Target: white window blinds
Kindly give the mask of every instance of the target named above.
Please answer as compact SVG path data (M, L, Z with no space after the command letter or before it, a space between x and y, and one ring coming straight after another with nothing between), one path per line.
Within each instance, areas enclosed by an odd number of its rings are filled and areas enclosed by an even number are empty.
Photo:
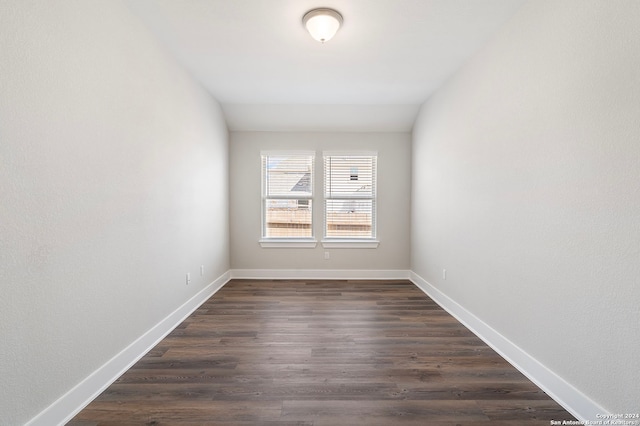
M376 208L376 175L377 155L373 154L361 155L330 154L324 153L325 231L325 238L375 238L376 234L375 218Z
M284 238L313 237L312 214L313 180L313 172L314 154L270 154L262 153L262 172L263 180L262 191L263 205L262 212L263 230L262 234L263 238Z

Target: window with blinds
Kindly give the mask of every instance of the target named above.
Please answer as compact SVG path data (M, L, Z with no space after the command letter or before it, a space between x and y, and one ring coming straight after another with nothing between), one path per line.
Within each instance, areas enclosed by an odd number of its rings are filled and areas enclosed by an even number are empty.
M262 233L263 238L298 238L313 237L312 212L314 153L273 154L262 153L262 198L263 202L262 215L263 222Z
M377 154L373 153L348 154L330 153L324 153L324 184L325 206L325 238L372 239L376 237L376 176Z

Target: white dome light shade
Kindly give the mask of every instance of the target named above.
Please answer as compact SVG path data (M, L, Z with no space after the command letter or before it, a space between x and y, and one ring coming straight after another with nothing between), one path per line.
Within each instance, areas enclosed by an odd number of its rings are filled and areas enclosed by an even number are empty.
M336 33L340 27L343 21L342 16L336 10L325 8L318 8L307 12L303 17L303 23L313 38L319 42L323 43L331 39Z

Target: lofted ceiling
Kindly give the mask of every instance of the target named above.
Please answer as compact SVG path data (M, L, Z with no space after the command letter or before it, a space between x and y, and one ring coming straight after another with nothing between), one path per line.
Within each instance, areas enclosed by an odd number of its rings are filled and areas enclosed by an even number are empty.
M432 93L485 43L517 10L526 0L128 0L128 4L177 59L221 104L230 130L306 131L410 131L420 106ZM344 16L344 24L333 39L323 45L313 40L302 25L301 19L305 12L318 6L337 9Z

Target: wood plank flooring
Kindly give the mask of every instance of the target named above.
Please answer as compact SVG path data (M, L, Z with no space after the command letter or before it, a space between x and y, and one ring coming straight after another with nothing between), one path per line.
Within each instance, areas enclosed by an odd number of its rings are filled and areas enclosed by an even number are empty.
M550 420L567 420L573 417L411 283L407 281L265 281L233 280L212 297L70 422L72 426L123 425L389 425L396 424L446 426L550 425Z

